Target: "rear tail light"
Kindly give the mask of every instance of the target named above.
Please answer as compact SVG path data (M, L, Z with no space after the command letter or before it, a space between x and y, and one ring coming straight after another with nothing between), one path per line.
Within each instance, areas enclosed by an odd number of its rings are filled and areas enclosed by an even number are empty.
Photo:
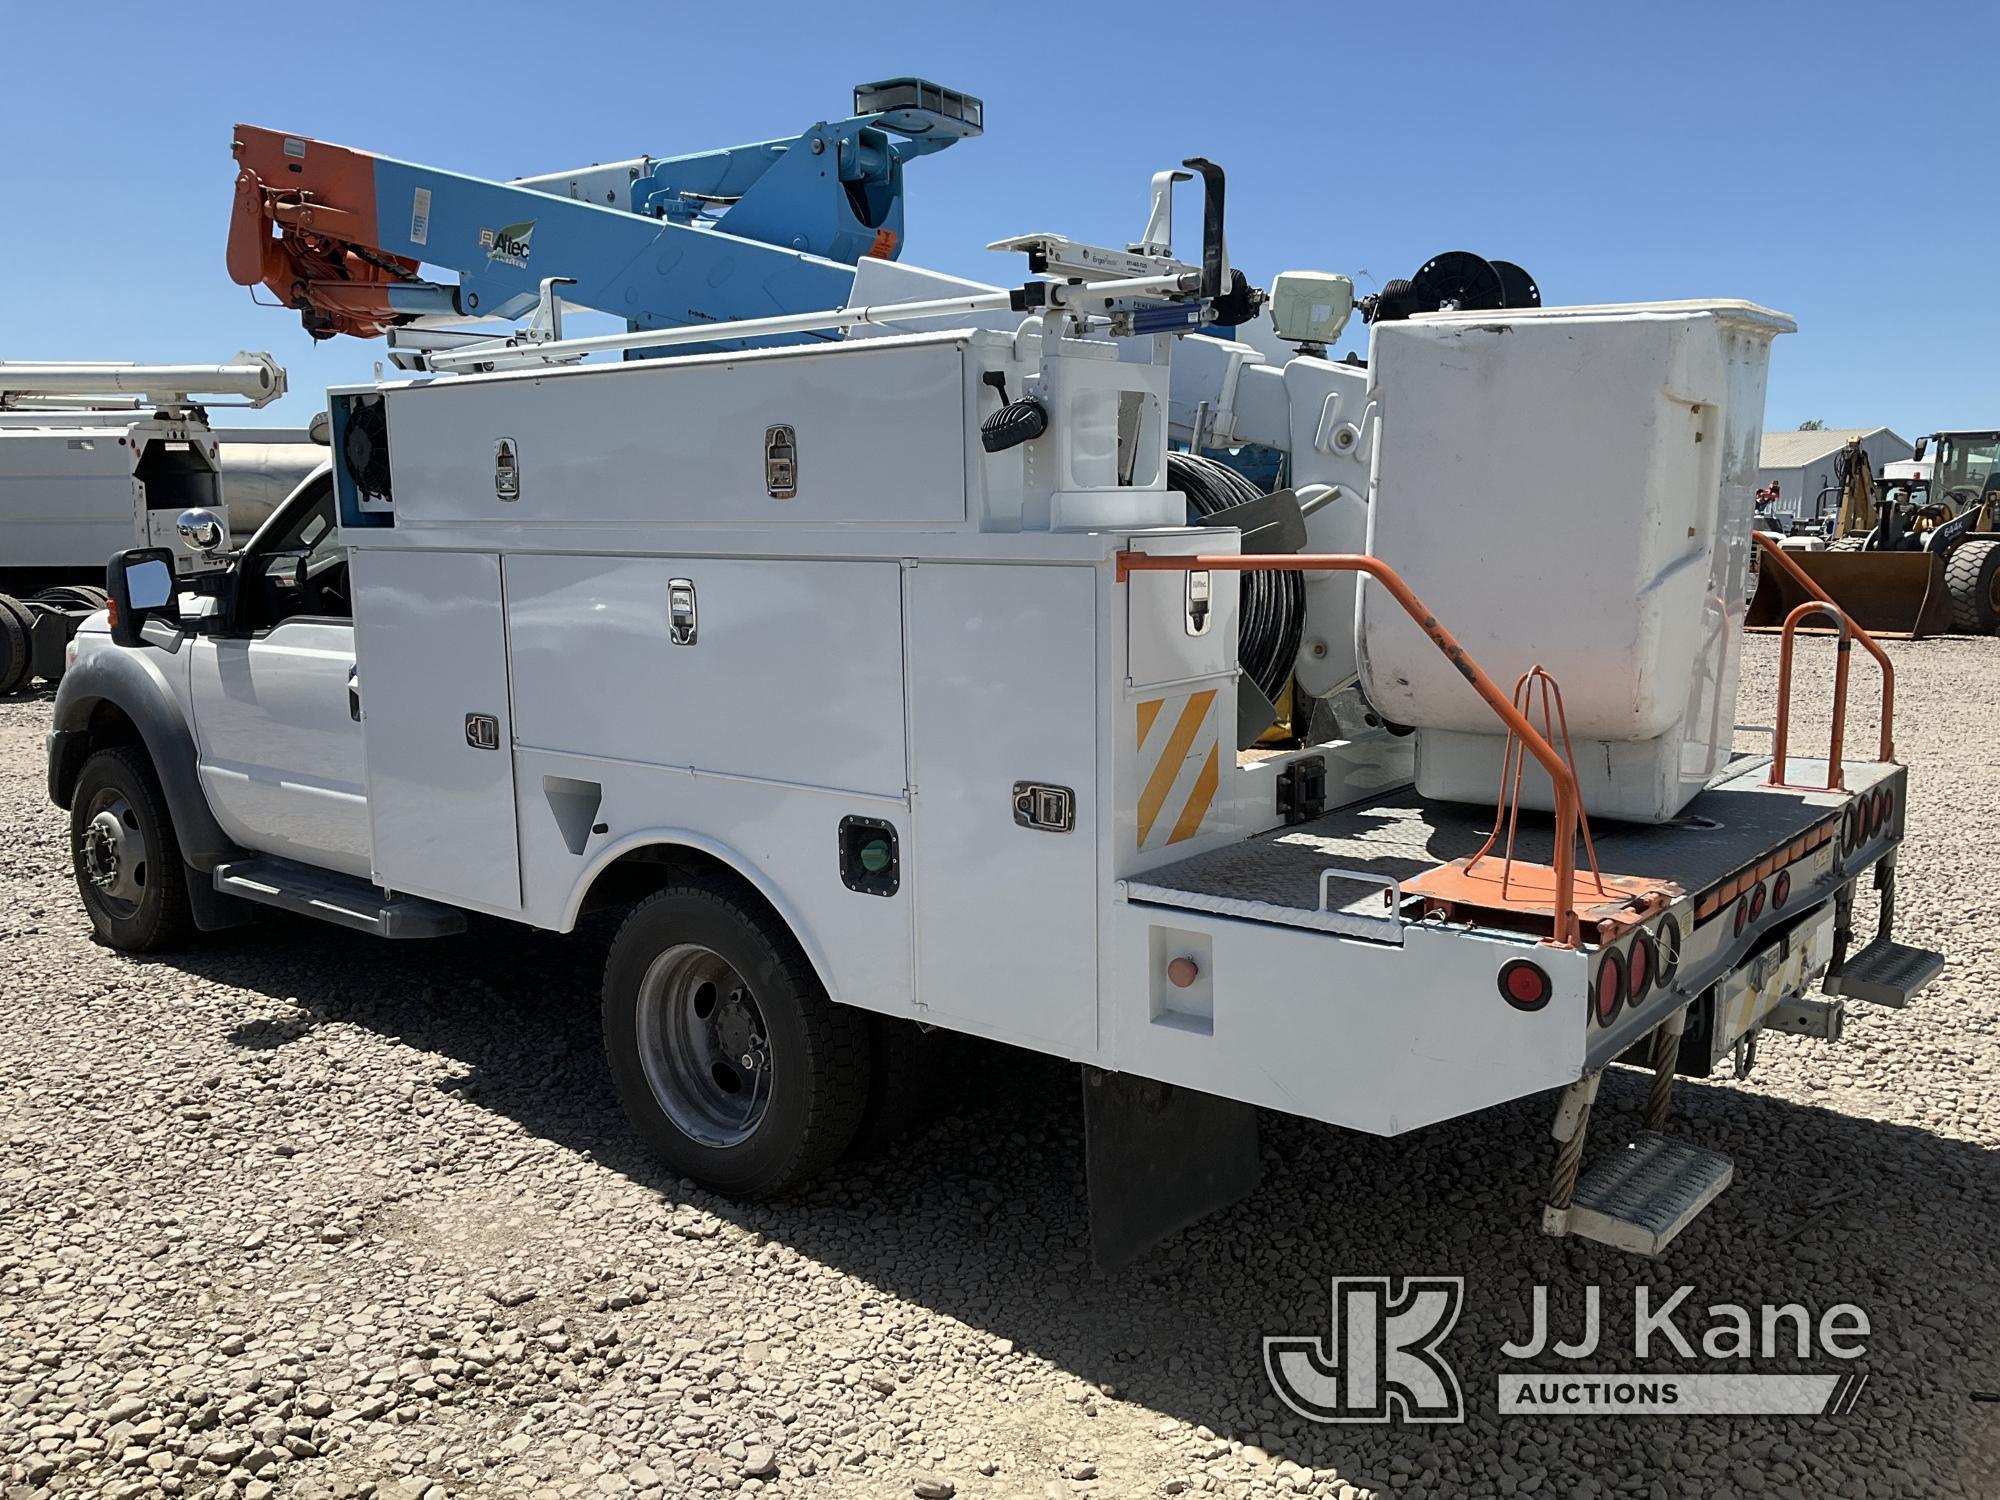
M1747 898L1739 898L1735 911L1733 921L1734 935L1740 937L1746 928L1749 918L1749 904Z
M1498 975L1499 991L1511 1006L1524 1011L1535 1011L1547 1004L1552 994L1552 983L1546 972L1529 960L1514 960L1503 966Z
M1774 911L1782 909L1788 901L1791 888L1791 879L1789 871L1780 871L1771 886L1771 905Z
M1862 837L1862 799L1858 798L1850 801L1842 816L1841 842L1843 853L1851 853L1858 847Z
M1751 892L1749 896L1748 918L1753 921L1759 919L1764 911L1767 897L1765 886L1760 883Z
M1657 952L1653 938L1642 931L1635 939L1629 950L1626 961L1626 1001L1634 1007L1638 1006L1650 991L1656 979Z
M1625 964L1617 951L1606 951L1603 957L1596 975L1594 990L1594 1005L1599 1025L1608 1026L1615 1020L1623 1005L1625 997Z

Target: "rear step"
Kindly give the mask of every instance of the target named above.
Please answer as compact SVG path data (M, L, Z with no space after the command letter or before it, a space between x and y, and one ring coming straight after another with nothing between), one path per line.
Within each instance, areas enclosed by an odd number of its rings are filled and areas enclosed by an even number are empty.
M1631 1143L1593 1166L1578 1179L1568 1211L1567 1233L1649 1257L1659 1255L1733 1180L1733 1163L1727 1156L1648 1130L1641 1130Z
M466 924L463 911L425 898L385 893L367 881L271 857L260 857L221 864L212 872L216 891L392 939L430 938L463 932Z
M1941 974L1945 962L1941 954L1878 937L1846 961L1838 974L1828 974L1821 987L1825 993L1900 1008Z

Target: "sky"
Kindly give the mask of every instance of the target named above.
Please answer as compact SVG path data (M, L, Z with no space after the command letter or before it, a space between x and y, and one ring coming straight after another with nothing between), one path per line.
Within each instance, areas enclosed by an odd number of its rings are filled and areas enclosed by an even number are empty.
M1949 426L2000 426L2000 167L1987 74L2000 16L1990 5L1615 3L1484 5L1213 4L843 7L796 4L347 4L332 12L97 0L79 8L0 0L8 53L0 131L0 359L217 362L240 348L271 351L290 371L291 395L245 421L298 425L320 408L325 385L370 379L380 345L346 338L314 345L287 309L259 305L224 272L233 121L261 124L431 166L497 178L773 138L849 113L853 83L914 73L984 98L988 133L908 168L905 260L982 281L1020 280L1021 262L985 251L988 241L1034 230L1123 245L1144 227L1149 173L1199 153L1228 169L1231 259L1261 285L1284 268L1346 272L1364 293L1452 248L1524 265L1552 304L1742 297L1792 314L1800 329L1774 347L1766 427L1888 425L1907 438Z

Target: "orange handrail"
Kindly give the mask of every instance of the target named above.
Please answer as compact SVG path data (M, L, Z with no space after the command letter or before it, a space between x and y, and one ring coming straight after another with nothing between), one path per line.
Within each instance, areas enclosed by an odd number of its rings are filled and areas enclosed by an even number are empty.
M1375 558L1358 554L1200 555L1161 555L1122 550L1115 557L1117 582L1124 583L1136 571L1314 571L1363 573L1380 583L1439 649L1513 735L1517 736L1549 775L1555 791L1556 830L1552 914L1556 946L1579 946L1579 926L1574 907L1575 841L1581 815L1581 791L1572 768L1485 673L1392 568Z
M1782 627L1780 671L1771 772L1766 784L1777 788L1787 785L1785 778L1788 742L1791 671L1797 626L1808 616L1823 613L1832 619L1837 629L1836 666L1828 776L1825 790L1845 790L1842 758L1853 623L1835 605L1808 599L1789 612Z
M1878 664L1882 679L1882 693L1879 761L1894 761L1893 739L1894 669L1889 656L1866 630L1845 617L1838 605L1778 544L1763 533L1752 532L1753 540L1786 571L1787 575L1818 603L1831 608L1846 622L1846 631L1868 651ZM1781 656L1780 708L1784 708L1789 686L1789 650L1783 650ZM1786 623L1788 638L1799 612L1795 610ZM1782 747L1776 760L1782 762Z

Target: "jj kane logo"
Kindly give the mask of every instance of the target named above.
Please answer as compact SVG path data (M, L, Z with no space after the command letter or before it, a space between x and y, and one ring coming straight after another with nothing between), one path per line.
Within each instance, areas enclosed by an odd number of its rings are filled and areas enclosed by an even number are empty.
M1389 1278L1335 1278L1331 1284L1331 1327L1328 1337L1267 1337L1264 1341L1264 1363L1275 1392L1292 1410L1311 1421L1330 1423L1386 1422L1395 1419L1411 1423L1455 1423L1464 1421L1463 1397L1455 1371L1436 1351L1456 1322L1463 1304L1464 1280L1459 1277L1409 1277L1393 1285Z
M496 262L520 269L527 268L536 221L531 220L508 225L498 229L481 229L479 233L480 246L486 250L489 263Z
M1846 1302L1814 1311L1799 1303L1691 1305L1695 1288L1681 1285L1664 1296L1643 1285L1633 1289L1625 1362L1612 1336L1600 1287L1582 1287L1582 1324L1575 1338L1558 1336L1547 1286L1533 1287L1529 1332L1500 1346L1499 1355L1511 1364L1496 1377L1496 1404L1499 1415L1841 1415L1854 1409L1869 1379L1854 1363L1864 1357L1871 1324L1865 1310ZM1451 1277L1333 1279L1329 1330L1324 1336L1268 1336L1263 1342L1265 1369L1274 1391L1294 1412L1316 1423L1457 1423L1466 1419L1459 1377L1440 1349L1463 1311L1464 1279Z

